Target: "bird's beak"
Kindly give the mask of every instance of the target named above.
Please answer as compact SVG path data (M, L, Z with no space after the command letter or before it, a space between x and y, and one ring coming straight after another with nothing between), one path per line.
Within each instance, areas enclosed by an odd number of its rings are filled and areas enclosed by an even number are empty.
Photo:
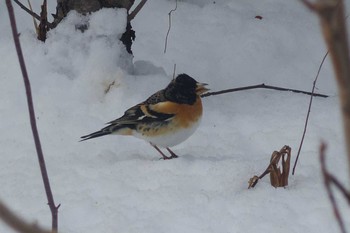
M196 94L199 95L200 95L210 90L211 89L206 88L205 86L209 85L205 83L197 83L196 88Z

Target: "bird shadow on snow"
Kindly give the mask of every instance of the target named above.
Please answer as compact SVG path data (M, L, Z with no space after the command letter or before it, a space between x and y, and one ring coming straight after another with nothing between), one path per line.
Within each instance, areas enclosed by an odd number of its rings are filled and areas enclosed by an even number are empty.
M134 62L133 67L132 74L137 75L166 75L166 73L164 69L153 64L149 61L141 60L139 60Z
M184 155L180 155L178 159L181 159L186 160L191 162L192 161L202 161L215 162L228 160L232 160L236 159L232 156L222 156L214 155L197 156L190 154L182 154Z
M130 153L123 151L119 152L108 150L104 150L97 154L97 156L98 158L107 163L110 164L116 163L124 161L135 161L140 160L138 161L149 160L157 160L153 158L155 157L148 154L144 153L145 154L137 153Z
M172 163L177 162L188 162L190 163L196 161L218 162L228 160L235 160L235 157L231 156L220 156L214 155L210 156L210 155L201 156L190 154L179 154L178 152L179 157L175 159L167 160L163 160L157 153L147 152L139 153L124 151L119 152L108 150L104 150L97 154L97 157L103 161L109 164L128 161L141 161L158 162L156 161Z

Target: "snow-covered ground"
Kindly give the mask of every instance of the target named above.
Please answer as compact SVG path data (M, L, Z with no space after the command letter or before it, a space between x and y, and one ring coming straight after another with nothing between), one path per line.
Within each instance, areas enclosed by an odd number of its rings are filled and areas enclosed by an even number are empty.
M212 232L245 233L269 232L274 233L327 233L339 231L324 188L319 165L319 147L321 140L327 142L327 166L344 184L349 184L337 90L329 57L323 66L317 85L317 92L328 94L329 98L314 98L309 125L296 175L291 177L287 188L272 188L267 177L260 181L256 188L247 190L247 182L252 175L260 174L267 166L271 153L285 145L291 146L294 161L303 130L309 99L306 95L266 90L253 90L203 98L205 112L201 126L191 138L173 149L181 158L168 161L159 160L159 154L146 143L133 137L111 136L79 143L80 136L101 128L105 123L118 117L129 107L143 100L154 92L166 86L172 77L174 63L177 73L187 73L199 81L208 83L213 91L262 83L300 89L309 91L326 50L320 31L317 17L298 1L268 0L179 0L177 10L172 13L172 25L168 40L167 54L164 54L165 35L168 29L168 12L175 7L175 1L153 0L147 3L132 23L137 35L133 48L134 56L132 62L118 39L125 26L125 11L106 9L88 16L80 16L73 12L54 30L50 31L46 43L39 42L35 36L31 17L15 5L15 9L22 45L31 82L39 130L56 203L62 203L59 212L59 231L63 233L115 232L180 233ZM23 83L13 42L5 2L0 3L0 113L0 198L19 214L28 220L49 228L51 221L38 165L29 122ZM341 195L336 196L350 231L350 210ZM91 28L84 33L75 30L75 25L88 22ZM4 224L0 224L0 233L14 232ZM49 12L54 12L56 2L51 0ZM40 1L31 1L38 13ZM111 82L116 82L106 95L105 90Z

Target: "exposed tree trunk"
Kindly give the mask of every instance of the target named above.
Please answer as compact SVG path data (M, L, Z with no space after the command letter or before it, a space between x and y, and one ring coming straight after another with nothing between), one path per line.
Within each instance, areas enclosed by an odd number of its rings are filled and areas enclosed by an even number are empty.
M134 0L57 0L57 9L56 7L57 12L55 13L61 13L57 15L59 15L64 17L70 10L75 10L80 13L83 14L89 13L97 11L102 8L123 8L127 9L128 12L134 3Z
M86 14L97 11L102 8L125 8L128 12L134 3L134 0L57 0L56 14L53 15L54 19L53 26L57 26L61 20L65 17L69 11L74 10L82 14ZM132 43L135 39L135 32L132 28L130 20L128 20L125 32L120 39L125 46L128 53L133 54L131 49Z
M127 17L127 25L125 29L125 32L120 39L126 47L128 53L132 54L131 46L133 41L135 40L135 32L132 28L131 22L148 0L142 0L135 8L131 13L129 12L134 3L135 0L57 0L56 13L51 15L55 18L52 23L48 22L47 19L46 0L45 0L42 9L40 16L31 10L29 9L18 0L12 0L34 18L40 21L40 30L38 30L38 39L44 41L46 40L46 32L51 29L55 28L67 15L69 11L74 10L81 14L88 14L97 11L102 8L125 8L128 14ZM82 32L88 28L82 27Z

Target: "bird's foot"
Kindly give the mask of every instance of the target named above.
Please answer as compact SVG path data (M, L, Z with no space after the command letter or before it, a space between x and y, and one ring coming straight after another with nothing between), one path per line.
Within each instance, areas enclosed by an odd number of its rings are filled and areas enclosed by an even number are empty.
M179 157L175 154L168 157L169 156L163 156L163 158L159 158L165 160L175 159L173 158L177 158Z
M167 160L174 159L174 158L178 158L178 156L172 151L167 147L168 148L166 148L171 155L170 157L166 156L157 146L151 143L150 143L162 156L163 157L159 159Z
M168 148L166 148L171 155L172 156L168 157L169 159L178 158L178 156L172 151Z

